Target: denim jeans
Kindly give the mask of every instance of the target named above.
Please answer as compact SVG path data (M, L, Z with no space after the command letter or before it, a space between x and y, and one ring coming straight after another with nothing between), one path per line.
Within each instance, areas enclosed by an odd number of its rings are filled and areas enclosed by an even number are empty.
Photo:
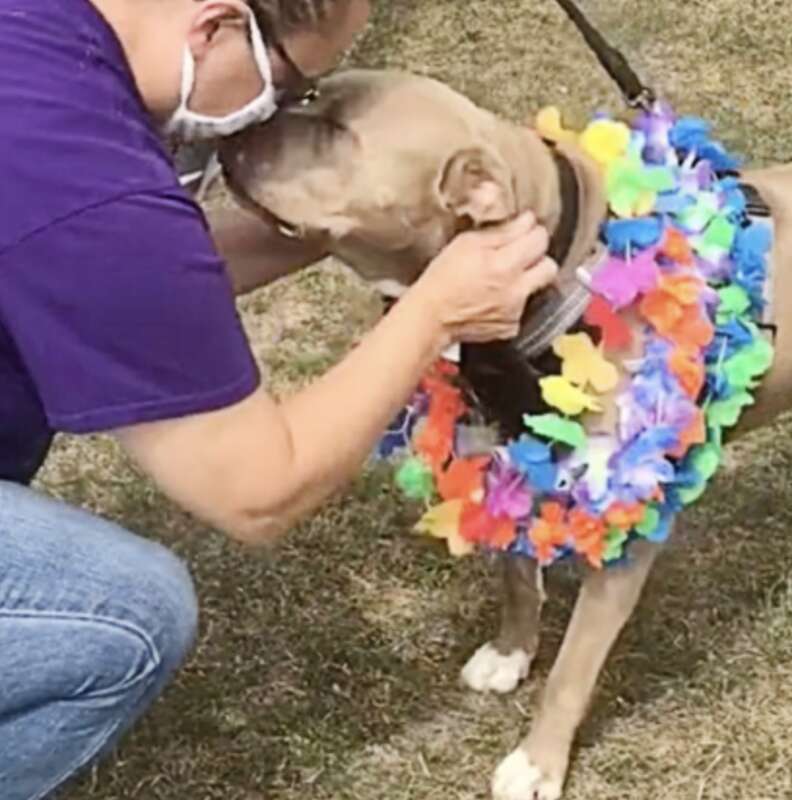
M113 524L21 486L0 481L0 799L5 800L36 800L50 796L58 787L108 749L154 701L191 650L197 623L197 605L190 576L181 562L164 547L138 537Z

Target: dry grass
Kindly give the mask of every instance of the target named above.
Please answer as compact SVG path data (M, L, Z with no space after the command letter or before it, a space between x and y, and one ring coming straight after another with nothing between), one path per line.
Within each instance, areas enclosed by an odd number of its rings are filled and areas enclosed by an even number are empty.
M117 758L77 785L69 797L97 800L324 800L471 800L485 797L489 771L528 725L534 683L507 699L472 697L458 689L456 674L464 659L488 632L494 607L493 588L483 562L456 563L406 533L411 516L379 474L366 475L345 497L302 526L274 555L243 553L176 511L123 463L107 440L61 441L42 478L51 490L169 543L189 561L198 585L203 609L202 635L196 654L165 698L126 741ZM617 646L575 756L568 796L572 800L779 800L792 796L792 590L789 583L792 560L792 425L783 423L748 440L656 568L640 610ZM783 0L662 0L588 0L584 6L652 81L683 109L713 117L726 140L760 164L792 154L792 110L789 103L792 6ZM442 77L491 108L521 119L542 103L557 102L578 119L600 106L619 108L618 98L552 3L538 0L383 0L375 25L354 56L362 64L408 68ZM276 389L299 383L331 363L375 313L370 295L342 269L331 267L309 271L244 301L241 311ZM551 577L553 597L536 672L546 674L574 596L574 576L563 569Z

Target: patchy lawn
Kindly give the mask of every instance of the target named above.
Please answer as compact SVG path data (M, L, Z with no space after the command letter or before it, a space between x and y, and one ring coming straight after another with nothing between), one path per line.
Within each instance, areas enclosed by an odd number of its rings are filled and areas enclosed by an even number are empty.
M490 771L529 726L535 682L504 699L474 697L458 688L457 671L493 625L495 588L482 561L452 562L438 550L408 534L412 516L378 473L365 476L342 498L296 530L275 553L245 553L177 511L126 465L106 438L61 439L41 479L49 490L172 545L191 565L203 604L202 634L191 664L111 761L79 783L68 796L90 800L348 800L471 800L485 797ZM641 606L614 652L575 753L567 797L573 800L777 800L792 797L792 482L792 423L783 423L742 443L714 488L684 523L682 533L660 560ZM792 41L792 6L785 0L662 0L585 0L585 8L652 83L684 110L714 118L724 139L758 164L792 156ZM618 97L551 0L383 0L374 25L353 57L360 64L406 68L445 79L483 104L519 120L544 103L557 103L579 122L598 107L621 108ZM336 360L377 312L369 291L337 265L323 265L248 298L240 306L256 351L278 391L298 384ZM547 673L575 595L574 574L562 569L552 574L545 638L535 669L539 680Z

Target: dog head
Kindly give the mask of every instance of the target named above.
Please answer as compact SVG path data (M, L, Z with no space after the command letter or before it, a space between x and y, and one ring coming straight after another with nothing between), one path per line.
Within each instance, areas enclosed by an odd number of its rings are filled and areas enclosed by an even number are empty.
M223 143L221 157L231 190L247 207L277 223L282 232L299 237L324 237L330 251L372 282L406 285L414 281L426 265L459 231L505 220L528 208L552 231L558 224L562 214L558 171L549 148L533 132L500 119L438 81L396 72L348 71L324 80L318 98L309 104L285 109L267 124L247 130ZM577 152L567 153L578 178L583 201L568 261L579 260L596 237L596 227L604 212L598 174Z

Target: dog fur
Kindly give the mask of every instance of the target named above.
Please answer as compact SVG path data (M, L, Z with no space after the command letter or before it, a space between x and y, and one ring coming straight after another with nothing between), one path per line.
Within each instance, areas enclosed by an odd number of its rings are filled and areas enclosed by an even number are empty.
M400 73L350 70L326 80L315 104L284 111L267 125L244 132L223 145L222 158L229 183L241 202L293 235L324 240L326 248L368 279L394 294L408 285L458 231L510 218L529 208L552 234L563 214L558 175L550 149L533 131L496 117L440 83ZM634 609L659 547L638 541L628 567L586 571L571 620L549 676L528 736L496 769L492 787L495 800L554 800L561 796L574 737L589 705L598 676L611 648ZM737 434L766 423L792 404L792 166L777 166L745 173L741 180L755 187L771 211L777 232L771 257L777 352L775 363L737 429ZM503 606L498 633L472 656L461 675L475 691L511 691L528 673L539 639L540 613L544 597L537 563L526 559L502 558ZM557 291L574 282L575 270L591 252L607 208L599 172L579 149L569 144L560 149L574 168L580 189L580 211L571 247L560 268ZM521 335L531 331L531 313L527 313Z

